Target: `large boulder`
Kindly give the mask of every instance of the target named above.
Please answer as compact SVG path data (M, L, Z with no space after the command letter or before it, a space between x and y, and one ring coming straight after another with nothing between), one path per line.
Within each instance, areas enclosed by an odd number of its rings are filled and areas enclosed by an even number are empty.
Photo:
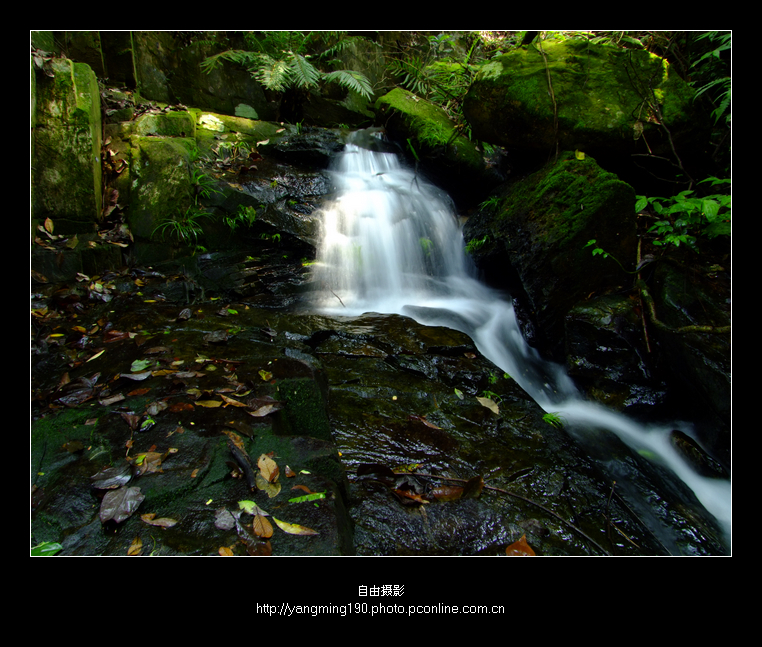
M538 328L537 344L547 344L548 351L562 343L564 317L573 306L593 292L606 291L623 284L628 275L614 262L602 263L601 259L593 256L587 242L595 238L598 246L624 264L635 258L636 249L635 198L633 189L614 174L602 170L592 158L567 152L560 155L558 161L505 189L501 195L487 201L485 206L465 224L464 235L470 251L490 282L501 287L525 292L528 308Z
M101 117L98 84L94 73L88 65L63 58L47 60L39 66L33 76L33 104L34 110L32 140L33 144L32 183L33 217L37 219L51 218L55 220L57 233L93 232L101 214L102 188L101 159Z
M560 150L581 149L593 154L615 150L626 155L638 152L672 156L671 145L690 144L696 137L696 118L692 105L693 91L674 71L666 60L644 50L628 50L572 39L561 42L544 42L541 49L531 46L496 57L480 69L465 99L463 109L476 137L497 145L548 152L555 149L557 142Z

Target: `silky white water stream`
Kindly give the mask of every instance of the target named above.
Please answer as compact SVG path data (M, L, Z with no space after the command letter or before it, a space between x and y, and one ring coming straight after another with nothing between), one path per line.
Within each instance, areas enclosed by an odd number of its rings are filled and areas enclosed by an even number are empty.
M562 368L543 360L523 339L511 302L479 281L464 248L459 224L449 196L401 165L394 154L373 152L349 143L332 171L337 188L337 199L324 207L322 232L314 278L321 290L318 308L325 313L351 317L367 312L406 314L422 324L446 326L468 334L483 354L512 377L545 411L561 415L566 425L577 430L591 429L611 431L632 449L672 471L720 523L729 545L731 529L731 482L701 476L695 472L670 444L669 433L675 426L644 426L604 407L582 399Z

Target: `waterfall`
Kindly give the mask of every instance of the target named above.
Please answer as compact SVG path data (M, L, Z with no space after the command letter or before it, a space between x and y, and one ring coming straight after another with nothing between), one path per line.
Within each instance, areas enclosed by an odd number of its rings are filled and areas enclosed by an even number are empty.
M611 432L632 449L675 474L718 521L730 544L731 521L731 482L704 477L696 473L670 444L669 432L677 426L642 425L598 404L583 400L562 367L545 361L523 338L510 300L478 281L477 274L464 249L460 225L450 197L403 166L393 153L374 152L353 143L351 138L332 170L337 190L336 199L324 207L323 226L314 277L320 291L318 307L323 313L342 316L355 316L368 312L404 314L423 324L446 326L468 334L482 354L511 376L545 411L560 415L571 433L581 440L600 429Z

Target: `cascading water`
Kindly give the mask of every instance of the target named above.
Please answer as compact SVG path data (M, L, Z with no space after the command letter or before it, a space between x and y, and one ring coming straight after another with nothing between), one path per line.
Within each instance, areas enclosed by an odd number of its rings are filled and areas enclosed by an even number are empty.
M579 438L598 430L608 430L633 449L674 473L693 493L724 529L729 548L731 528L731 482L701 476L694 471L670 444L669 432L677 426L643 426L602 406L583 400L562 368L544 360L524 341L510 301L478 281L475 270L464 251L459 222L448 196L401 165L393 153L374 152L349 142L334 169L338 198L324 209L323 229L314 277L321 290L319 308L324 313L352 317L367 312L407 315L422 324L446 326L468 334L485 356L514 378L545 411L560 414L569 430Z

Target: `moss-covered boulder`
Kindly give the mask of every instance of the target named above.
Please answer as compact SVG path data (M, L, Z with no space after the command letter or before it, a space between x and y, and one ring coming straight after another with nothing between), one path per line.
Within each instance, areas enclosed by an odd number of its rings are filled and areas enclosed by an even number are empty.
M580 159L572 151L560 155L558 161L506 189L466 223L464 233L470 250L491 282L526 293L528 307L539 328L540 336L550 340L550 347L559 344L563 338L563 318L572 306L593 292L611 289L627 280L627 276L613 260L592 255L588 242L595 238L598 246L624 263L632 262L636 253L635 197L633 189L615 175L605 171L588 155Z
M131 161L130 166L131 184L129 224L133 236L138 239L151 239L157 226L166 218L180 218L192 208L191 179L191 160L197 153L196 139L176 137L155 137L134 135L131 139Z
M377 100L376 107L378 113L377 122L385 127L388 137L402 146L411 162L415 162L435 184L445 187L457 202L467 202L486 189L490 182L485 172L484 158L475 145L457 129L456 125L441 108L430 102L400 88L396 88Z
M48 60L33 73L33 105L35 110L32 137L32 183L33 217L37 219L51 218L55 221L57 233L72 233L93 231L101 215L102 185L101 162L101 117L98 84L94 73L88 65L61 58Z
M628 50L571 39L563 42L544 42L541 50L532 44L495 58L481 68L465 99L463 109L477 138L497 145L546 151L554 150L557 142L561 150L581 149L591 153L615 150L626 154L636 152L672 155L665 127L678 147L696 137L696 116L692 107L693 90L677 75L666 60L644 50Z

